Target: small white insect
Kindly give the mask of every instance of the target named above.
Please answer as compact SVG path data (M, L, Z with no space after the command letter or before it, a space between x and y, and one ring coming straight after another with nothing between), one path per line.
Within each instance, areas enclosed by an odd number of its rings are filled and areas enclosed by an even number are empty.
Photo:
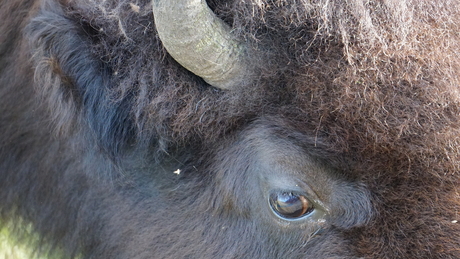
M130 6L132 10L133 11L137 13L141 12L140 11L140 6L136 5L138 4L130 3Z
M181 172L181 170L179 169L176 170L172 173L179 175Z

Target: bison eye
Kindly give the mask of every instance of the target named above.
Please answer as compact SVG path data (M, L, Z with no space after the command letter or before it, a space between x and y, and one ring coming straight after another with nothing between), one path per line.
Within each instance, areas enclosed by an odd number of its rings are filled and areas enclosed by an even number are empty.
M311 213L314 209L312 202L303 195L292 192L272 192L269 198L269 202L272 208L280 217L288 219L293 219L298 218Z

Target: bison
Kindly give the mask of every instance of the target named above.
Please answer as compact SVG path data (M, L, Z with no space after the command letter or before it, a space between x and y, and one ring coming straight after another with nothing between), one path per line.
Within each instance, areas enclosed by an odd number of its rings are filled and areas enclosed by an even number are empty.
M0 7L0 220L10 233L20 238L30 231L40 238L33 245L37 254L51 254L63 258L455 258L460 258L460 173L460 1L420 0L397 1L325 0L137 0L98 1L91 0L2 0Z

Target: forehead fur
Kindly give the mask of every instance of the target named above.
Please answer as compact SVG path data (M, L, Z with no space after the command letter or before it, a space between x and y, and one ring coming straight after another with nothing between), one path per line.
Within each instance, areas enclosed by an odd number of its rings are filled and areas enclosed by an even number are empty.
M258 72L253 80L236 92L226 92L215 90L174 62L166 53L156 35L149 1L109 3L105 0L97 5L92 1L74 7L73 14L89 24L95 32L92 51L112 67L115 87L114 96L119 98L128 93L135 94L133 112L141 132L151 133L152 128L173 139L188 139L195 136L212 139L262 114L283 112L305 123L304 127L332 140L343 149L397 145L402 140L436 132L438 138L452 130L451 125L457 123L455 116L458 102L459 38L457 1L308 1L304 0L286 1L222 1L214 0L207 3L221 18L233 26L235 33L250 44L249 54L253 59Z
M286 1L213 1L207 3L222 19L233 26L235 34L249 43L248 55L253 59L257 74L237 91L227 92L214 89L176 63L164 50L156 34L149 1L89 2L77 4L66 12L86 25L92 36L92 52L109 66L113 74L113 97L115 101L129 94L133 96L132 105L140 135L150 136L154 133L173 140L182 141L196 138L212 140L264 114L283 114L305 124L300 126L332 141L334 146L344 150L388 147L400 144L402 140L436 132L441 135L455 129L458 98L459 44L457 3L441 1L308 1L304 0Z

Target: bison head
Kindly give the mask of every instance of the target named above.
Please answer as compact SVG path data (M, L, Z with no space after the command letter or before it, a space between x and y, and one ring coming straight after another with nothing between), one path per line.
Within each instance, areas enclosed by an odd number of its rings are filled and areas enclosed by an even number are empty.
M331 258L460 258L458 212L460 102L458 92L460 69L460 3L430 0L410 1L202 0L104 1L82 0L47 0L27 1L7 0L0 14L7 22L0 25L0 218L17 226L26 221L40 237L38 252L59 251L64 258Z

